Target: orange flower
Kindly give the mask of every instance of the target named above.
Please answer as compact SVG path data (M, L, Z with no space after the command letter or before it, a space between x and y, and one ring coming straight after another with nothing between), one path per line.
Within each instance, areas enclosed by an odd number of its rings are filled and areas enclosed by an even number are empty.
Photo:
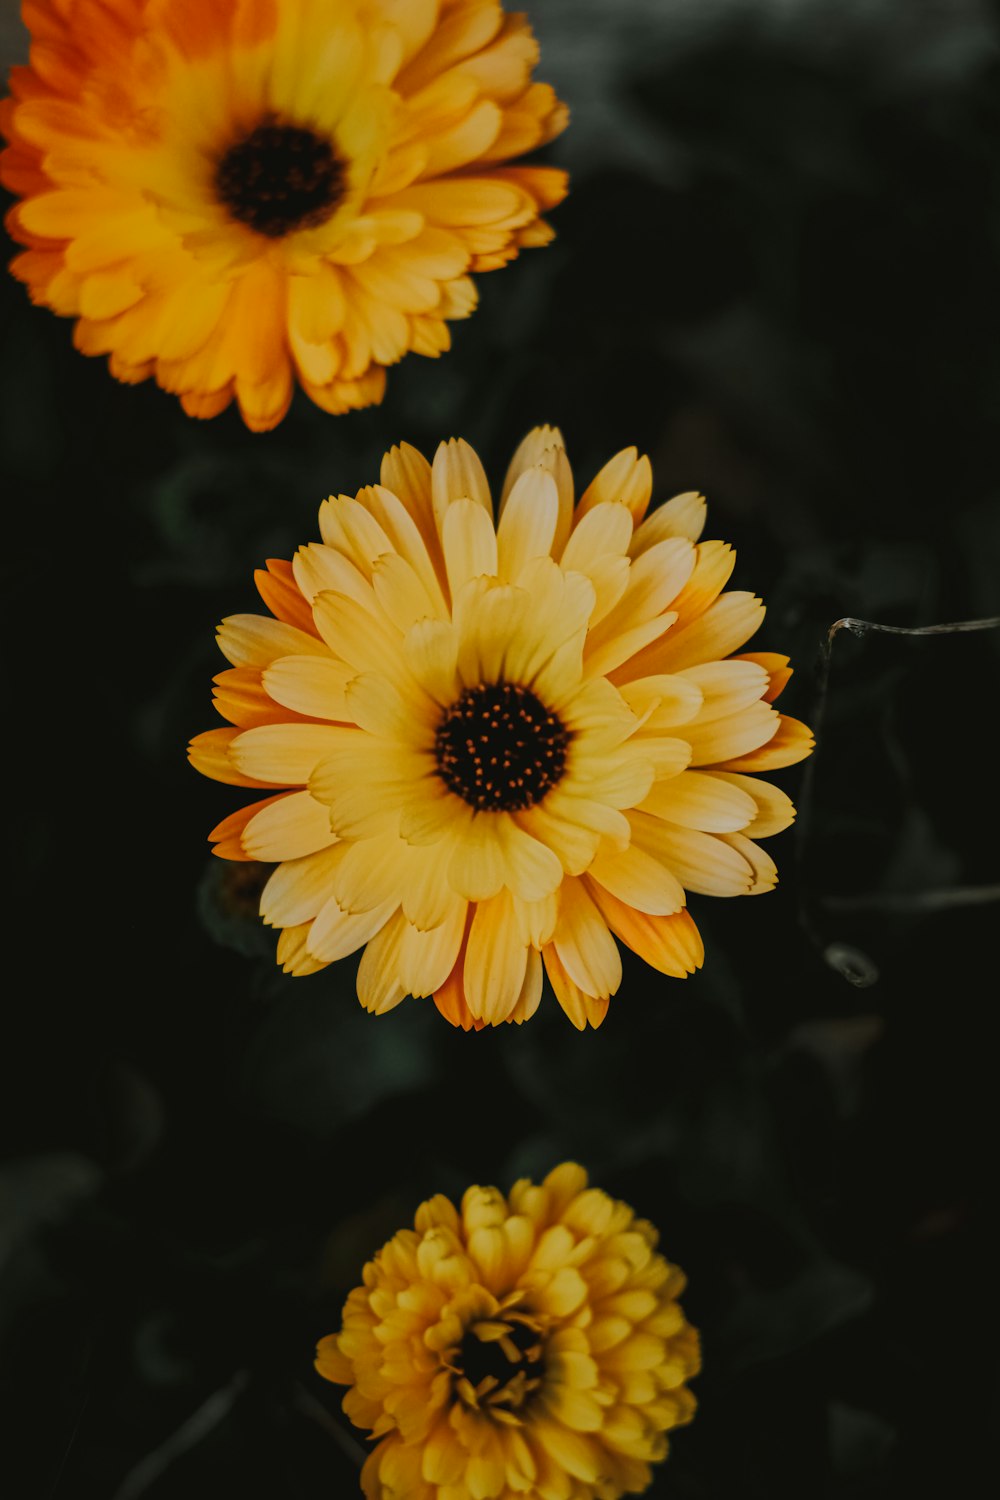
M387 367L411 350L434 358L450 346L448 322L471 314L477 294L468 272L492 270L552 236L540 214L565 196L565 175L556 169L508 164L561 131L568 115L549 86L530 79L539 50L524 16L505 14L499 0L26 0L22 11L33 38L30 66L12 70L12 97L0 105L0 129L11 143L0 157L1 180L21 199L8 216L11 234L28 248L11 263L35 301L76 319L75 342L85 354L109 355L112 373L129 384L153 377L196 417L213 417L235 400L253 430L274 428L288 410L296 378L316 404L335 414L381 401Z
M795 817L788 795L755 774L791 765L811 752L811 731L771 706L790 675L787 656L739 651L763 620L763 605L749 593L724 591L736 558L728 544L699 540L707 509L700 495L682 494L644 518L653 486L649 460L628 449L609 461L574 504L574 479L558 430L539 427L522 442L509 469L495 523L489 484L475 451L458 439L440 445L432 465L412 447L393 449L383 460L380 484L327 500L320 510L321 539L257 576L262 596L277 618L238 615L222 622L218 643L233 667L216 678L216 705L229 724L195 738L190 759L211 778L273 793L225 819L212 833L219 856L277 862L260 901L264 920L281 929L277 957L288 973L307 975L364 946L357 991L366 1008L381 1015L409 995L430 996L451 1023L466 1027L529 1019L540 1001L543 963L560 1004L576 1027L599 1026L623 977L617 938L661 973L682 978L702 964L702 940L687 908L687 891L726 897L767 892L777 883L777 867L756 841L782 831Z

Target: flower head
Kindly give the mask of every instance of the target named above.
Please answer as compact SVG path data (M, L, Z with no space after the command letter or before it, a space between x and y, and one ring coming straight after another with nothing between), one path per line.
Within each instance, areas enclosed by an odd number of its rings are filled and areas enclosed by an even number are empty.
M685 1285L683 1274L656 1251L657 1231L626 1205L587 1185L584 1169L565 1162L537 1185L521 1179L506 1198L495 1188L471 1187L458 1210L441 1194L419 1207L413 1230L401 1230L364 1269L364 1284L349 1293L341 1332L320 1342L316 1369L331 1382L350 1386L342 1404L351 1421L380 1440L364 1466L361 1484L369 1500L610 1500L648 1488L652 1464L667 1456L667 1431L691 1420L696 1403L684 1383L700 1369L698 1337L676 1302Z
M449 321L470 315L477 296L468 272L494 269L552 236L540 214L564 197L566 175L552 168L509 164L560 132L568 116L549 86L531 81L539 50L524 16L506 14L498 0L24 0L24 16L33 38L30 66L11 71L12 97L0 105L0 129L11 143L0 159L0 178L21 199L8 218L12 235L27 248L11 265L36 301L76 320L76 344L85 354L109 355L112 373L129 384L153 377L196 417L213 417L236 399L249 427L268 430L285 416L296 379L318 405L335 414L382 400L386 368L411 351L435 357L449 347Z
M385 1012L407 995L431 996L447 1019L465 1027L527 1018L538 1007L543 961L556 995L575 1026L599 1025L622 976L617 937L661 973L684 977L704 956L685 892L732 897L770 890L777 870L755 840L786 828L795 814L787 795L754 774L799 761L812 747L810 731L771 706L790 674L784 655L734 653L757 630L765 609L750 593L723 591L735 561L728 544L698 541L706 514L701 496L682 494L643 519L651 493L651 466L632 449L613 457L575 503L572 473L558 431L539 427L521 443L506 478L496 525L487 479L473 450L461 440L441 444L432 464L405 444L385 456L378 485L327 500L320 510L321 539L257 576L262 596L276 617L236 616L222 622L218 642L233 667L216 678L216 706L231 725L197 737L190 752L195 766L213 778L274 793L226 819L211 834L220 856L279 862L262 895L261 915L279 929L278 958L288 973L308 974L367 944L358 974L358 994L369 1011Z

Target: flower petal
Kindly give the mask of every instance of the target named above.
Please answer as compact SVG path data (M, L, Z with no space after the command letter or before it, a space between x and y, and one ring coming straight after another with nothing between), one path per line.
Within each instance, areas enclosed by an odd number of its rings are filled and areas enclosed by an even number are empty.
M555 951L567 974L581 990L600 998L615 994L620 984L622 975L620 954L603 918L581 881L567 878L560 890L559 918L553 939Z
M555 481L551 475L541 468L531 468L522 473L513 486L504 505L497 530L498 573L502 579L514 581L531 559L548 555L553 544L559 515L559 497Z
M490 1024L502 1022L512 1013L521 995L527 962L527 948L519 941L513 899L508 891L501 891L498 895L476 907L469 933L464 968L464 986L466 1002L473 1016Z

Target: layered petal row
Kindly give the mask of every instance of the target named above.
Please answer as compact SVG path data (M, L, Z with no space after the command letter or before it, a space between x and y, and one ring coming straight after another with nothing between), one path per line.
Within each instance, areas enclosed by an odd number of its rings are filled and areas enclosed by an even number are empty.
M24 17L33 39L29 66L11 70L11 96L0 105L0 130L10 143L0 157L0 179L19 199L7 218L11 234L26 248L11 264L35 301L76 320L75 341L86 354L108 356L112 373L129 384L153 378L195 417L213 417L235 400L251 429L271 429L286 415L296 381L325 411L340 413L382 400L387 368L411 351L435 358L450 347L449 323L470 315L477 300L471 273L496 269L552 235L542 215L565 195L565 173L550 167L515 163L563 129L568 115L550 87L532 79L539 50L524 16L506 14L499 0L25 0Z
M367 1010L382 1015L408 995L433 998L442 1015L464 1029L529 1018L539 1005L544 967L560 1005L577 1028L600 1025L622 978L621 942L663 975L685 977L702 965L703 944L688 907L688 893L724 897L763 894L777 883L776 866L759 841L788 828L795 814L787 794L759 775L801 760L814 744L809 729L773 706L790 674L786 656L742 649L763 620L764 607L752 594L725 589L736 559L726 543L701 540L705 501L695 493L678 496L646 516L653 481L648 460L629 449L610 460L576 501L572 471L558 430L538 427L518 447L495 509L490 486L476 453L460 439L441 444L432 463L404 444L385 455L379 483L323 503L320 538L256 575L269 615L234 616L220 626L219 645L231 665L215 679L215 704L227 724L194 739L190 758L209 777L268 794L222 821L211 836L221 857L274 862L260 905L264 921L280 929L278 960L289 974L308 975L363 947L357 993Z

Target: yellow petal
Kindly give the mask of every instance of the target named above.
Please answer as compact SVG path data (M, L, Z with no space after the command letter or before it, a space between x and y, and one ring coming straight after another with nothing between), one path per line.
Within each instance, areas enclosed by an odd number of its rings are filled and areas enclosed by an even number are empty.
M755 814L753 820L742 827L742 831L750 838L768 837L783 831L795 820L795 808L790 798L783 791L760 778L734 773L713 770L705 773L714 779L730 785L750 797L755 802Z
M245 826L242 836L242 847L250 857L267 862L293 860L332 846L337 840L331 828L328 809L314 800L308 792L298 792L275 800L256 814Z
M691 764L696 766L721 764L757 750L773 738L780 726L780 715L769 705L759 700L737 714L702 724L695 723L684 726L682 732L691 748Z
M328 964L346 956L367 942L381 929L393 914L393 905L391 901L366 912L351 913L343 911L334 897L330 896L320 909L314 920L307 942L308 951L318 960Z
M473 448L462 439L451 439L439 445L432 466L432 500L434 513L439 529L443 526L444 518L452 503L460 499L471 500L484 509L491 522L493 513L489 487L482 464Z
M596 882L591 888L591 893L607 923L616 936L653 968L668 976L682 978L700 968L704 958L704 948L698 930L686 908L670 916L655 916L640 912L620 901Z
M640 911L656 915L670 915L685 906L685 892L677 878L661 863L636 845L630 845L627 850L599 854L590 865L587 874L628 905Z
M527 949L519 942L513 900L506 890L498 895L477 905L470 930L465 960L464 983L466 1001L472 1014L490 1024L498 1024L510 1015L519 1000L525 975Z
M381 1015L394 1008L407 995L407 988L400 976L399 963L402 939L406 924L398 911L368 941L359 964L357 979L357 994L362 1005L369 1013Z
M329 655L322 642L291 625L267 617L252 615L236 615L223 620L218 628L217 639L221 651L235 667L264 668L280 656L303 655L322 657Z
M687 890L706 895L731 896L748 894L754 882L754 874L747 860L719 836L681 827L643 813L634 813L632 817L633 836L638 844L669 867Z
M310 717L336 721L348 721L353 717L348 708L345 692L346 685L354 675L354 670L326 653L325 657L296 655L281 656L264 670L262 682L269 696L279 705Z
M679 776L655 784L642 805L642 809L681 826L716 833L727 833L746 829L757 815L757 804L749 793L737 784L722 781L717 774L686 770Z
M652 488L652 472L648 457L639 455L635 446L621 451L605 464L582 495L577 512L580 517L584 516L595 506L603 502L615 502L623 505L636 525L641 521L649 504Z
M559 497L555 481L551 475L541 468L531 468L522 473L513 486L503 508L497 532L498 571L501 578L514 581L528 562L535 558L548 555L553 544L559 513Z
M457 499L450 503L442 519L441 535L449 586L453 600L466 584L482 576L496 576L498 567L497 538L490 514L479 504L469 499Z
M314 769L339 744L339 737L349 732L338 727L297 723L266 725L243 731L230 747L230 758L238 770L259 780L286 786L305 786L309 781Z
M691 491L678 495L657 508L636 529L630 550L633 558L667 537L685 537L692 542L697 542L704 528L707 510L705 499L700 493Z
M282 863L271 875L262 893L261 914L265 922L273 926L293 927L310 921L329 897L336 868L344 854L343 846L336 846L299 859Z
M762 602L749 593L734 590L723 595L700 616L684 628L673 631L650 647L632 667L627 676L677 672L691 666L718 660L731 654L756 632L763 620L765 611Z
M614 994L620 985L622 975L620 954L603 918L580 881L567 879L560 889L559 918L553 940L556 953L569 977L586 993L602 998Z

